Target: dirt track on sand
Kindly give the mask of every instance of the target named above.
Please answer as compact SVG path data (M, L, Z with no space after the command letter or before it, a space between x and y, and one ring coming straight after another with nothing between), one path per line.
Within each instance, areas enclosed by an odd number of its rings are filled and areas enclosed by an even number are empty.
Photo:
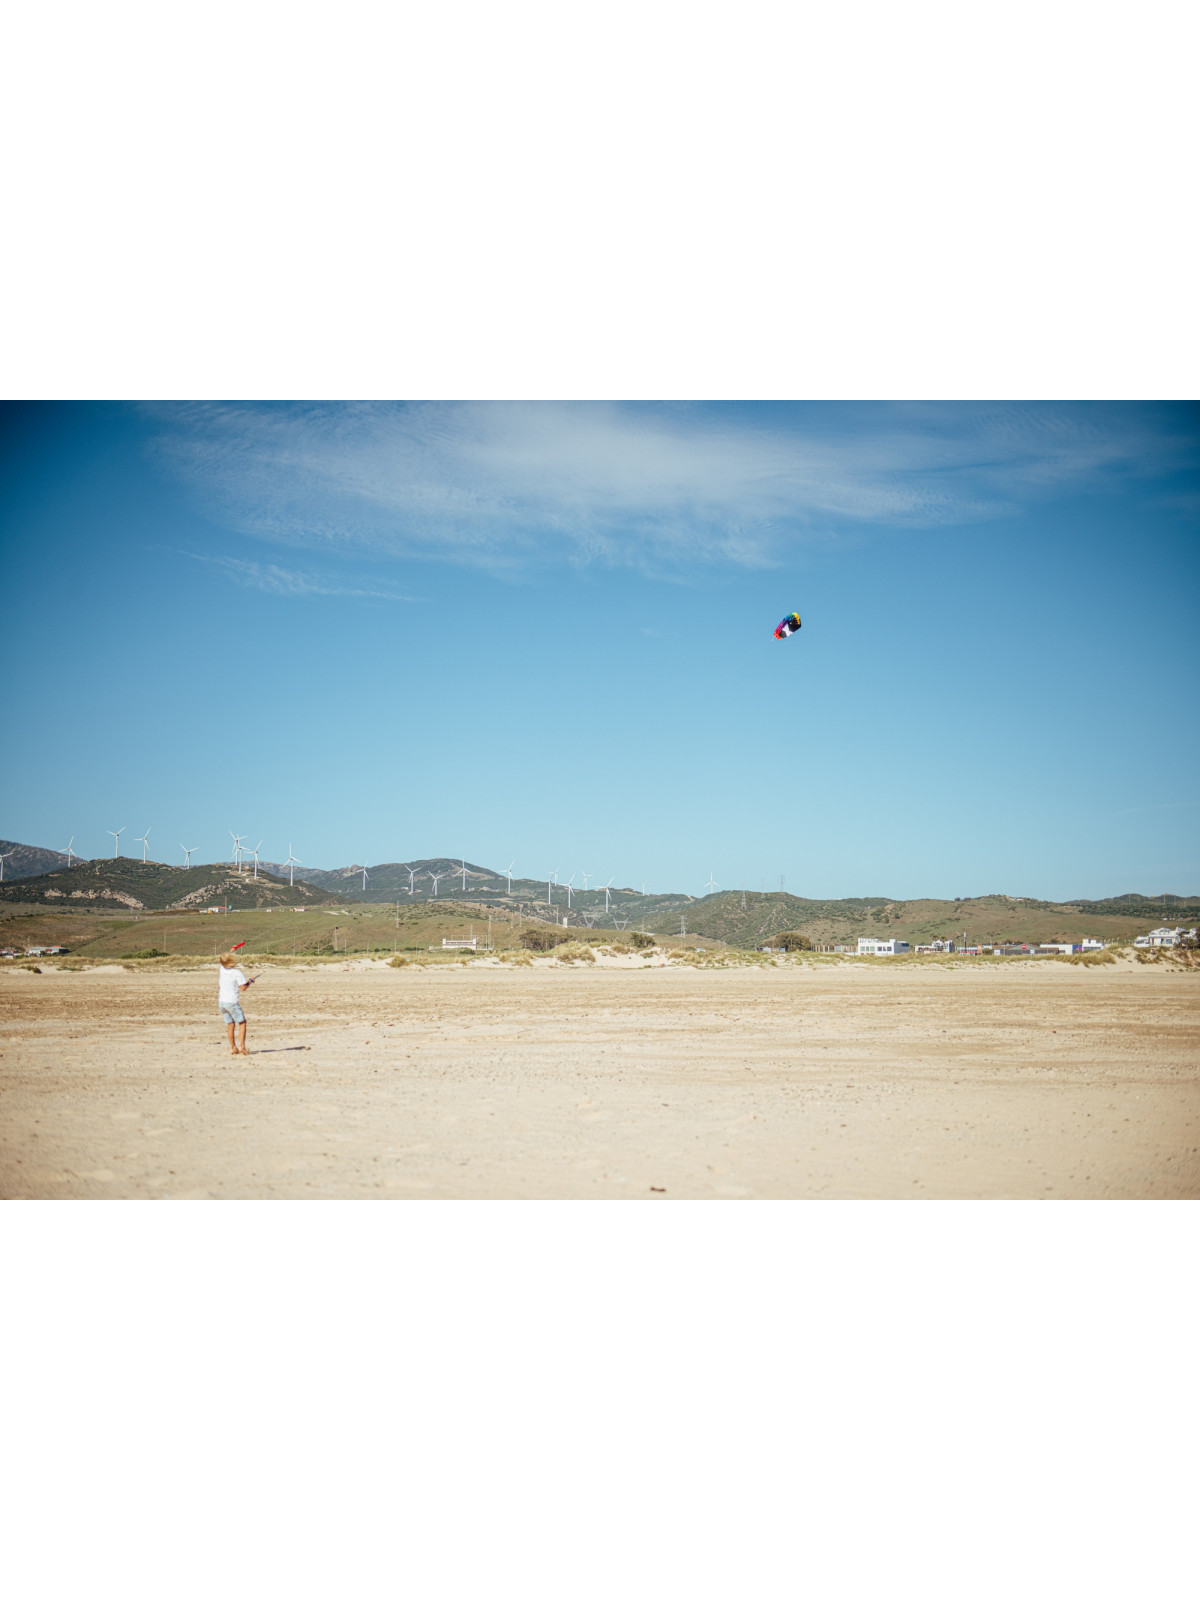
M270 970L250 994L250 1058L229 1058L212 973L4 973L0 978L0 1193L4 1197L661 1198L839 1197L1180 1198L1200 1195L1200 978L1150 969L1017 965L956 970L889 966L725 971L528 968Z

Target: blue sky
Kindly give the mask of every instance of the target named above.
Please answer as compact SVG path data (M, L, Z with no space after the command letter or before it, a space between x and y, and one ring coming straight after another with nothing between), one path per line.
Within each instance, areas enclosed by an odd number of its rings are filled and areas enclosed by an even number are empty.
M155 858L224 858L231 828L315 866L452 854L533 876L582 870L653 889L780 886L804 895L1013 893L1047 896L1200 891L1196 656L1200 633L1200 407L1172 404L607 404L251 405L6 405L0 409L6 594L3 837L101 855L150 825ZM793 607L805 622L799 637L776 644L771 627Z

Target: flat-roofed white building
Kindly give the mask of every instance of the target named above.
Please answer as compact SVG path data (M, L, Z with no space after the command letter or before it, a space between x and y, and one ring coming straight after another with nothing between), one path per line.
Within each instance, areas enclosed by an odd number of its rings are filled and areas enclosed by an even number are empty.
M859 937L857 954L862 955L892 955L912 952L909 942L897 939L883 939L871 937Z
M1181 927L1172 928L1160 927L1146 934L1136 937L1134 943L1138 947L1174 947L1185 934L1195 938L1196 929L1187 930Z

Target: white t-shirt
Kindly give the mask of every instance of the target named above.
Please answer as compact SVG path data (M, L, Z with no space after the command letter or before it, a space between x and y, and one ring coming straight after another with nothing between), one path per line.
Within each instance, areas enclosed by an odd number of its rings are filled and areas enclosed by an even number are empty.
M240 990L248 981L241 967L227 968L223 966L219 968L219 1005L238 1003Z

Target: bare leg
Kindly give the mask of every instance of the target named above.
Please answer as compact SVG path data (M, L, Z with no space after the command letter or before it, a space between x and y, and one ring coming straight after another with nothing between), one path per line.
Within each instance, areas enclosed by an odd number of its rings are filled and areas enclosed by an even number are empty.
M243 1055L249 1055L245 1045L247 1023L244 1021L238 1024L239 1046L239 1053Z
M235 1043L235 1025L231 1020L227 1025L227 1031L230 1055L236 1055L238 1052Z

